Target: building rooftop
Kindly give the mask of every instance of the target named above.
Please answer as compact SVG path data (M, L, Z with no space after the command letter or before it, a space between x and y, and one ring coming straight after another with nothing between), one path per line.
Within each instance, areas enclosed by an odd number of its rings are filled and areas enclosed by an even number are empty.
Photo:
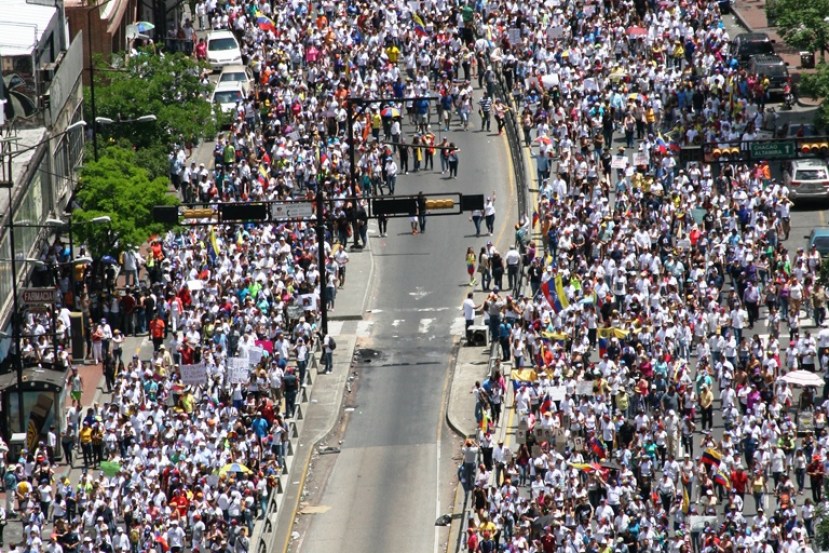
M29 3L24 0L3 0L3 9L0 18L0 56L9 57L30 54L56 19L57 7Z

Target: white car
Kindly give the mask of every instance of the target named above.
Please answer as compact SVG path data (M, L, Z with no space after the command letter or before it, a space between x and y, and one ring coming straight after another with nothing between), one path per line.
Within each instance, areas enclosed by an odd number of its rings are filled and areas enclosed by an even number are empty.
M245 94L249 93L253 88L253 78L250 69L243 65L231 65L223 68L220 75L219 74L218 83L220 84L228 82L236 82L240 83Z
M222 113L232 113L236 107L238 102L243 102L246 96L241 84L236 81L219 82L213 92L211 98L211 102L219 105Z
M225 66L242 64L242 57L239 45L235 37L232 32L224 30L219 30L208 33L207 38L207 60L209 64L214 71L219 70Z
M789 192L789 196L792 200L801 199L829 199L829 169L825 160L817 159L799 159L785 162L783 170L783 181Z

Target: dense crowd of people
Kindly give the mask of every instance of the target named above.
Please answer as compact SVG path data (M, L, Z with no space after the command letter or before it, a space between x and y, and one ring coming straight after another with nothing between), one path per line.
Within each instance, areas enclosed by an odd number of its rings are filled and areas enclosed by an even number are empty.
M317 315L321 301L333 310L347 271L346 243L367 240L366 194L414 194L397 175L433 168L436 154L443 174L457 176L461 153L449 139L437 144L435 132L462 132L471 125L501 131L507 111L514 108L527 146L533 147L540 192L534 212L523 253L508 251L498 272L490 260L503 257L490 245L466 260L492 291L483 308L491 333L516 371L490 378L475 390L482 435L464 446L463 480L474 501L475 515L467 527L469 550L526 552L809 551L822 494L826 446L823 390L794 391L781 377L800 368L823 375L829 361L829 332L802 328L824 320L826 293L815 277L820 259L814 252L787 252L790 200L763 165L678 165L677 147L705 142L752 140L760 130L768 85L766 77L749 74L732 61L716 1L500 2L437 0L389 2L198 1L195 28L232 29L255 84L233 111L231 128L218 137L212 162L195 163L181 146L169 154L170 178L186 202L311 199L321 189L326 197L327 242L319 246L308 221L200 227L156 238L146 252L126 252L119 261L130 285L100 305L84 302L93 321L90 356L108 365L112 402L83 411L75 385L61 445L70 463L78 445L86 472L78 486L54 481L54 444L43 444L6 471L6 513L0 513L0 545L5 516L17 513L25 526L23 551L248 551L255 518L262 515L286 456L286 433L317 342L325 372L332 370L333 337L318 334ZM492 436L508 402L527 426L528 442L510 450ZM122 335L148 332L156 350L150 361L123 358ZM514 288L521 256L532 294L514 299L502 291L502 277ZM494 195L472 221L493 234ZM789 411L794 404L813 411L813 432ZM346 98L378 99L355 107L350 138ZM354 150L356 182L349 182L351 146ZM325 282L316 248L325 247ZM51 536L40 535L47 520L55 520ZM47 346L33 346L31 355L49 355ZM719 398L723 427L712 411ZM748 336L756 324L767 332Z
M813 551L827 460L826 411L829 330L824 329L826 292L817 275L822 261L816 249L787 249L791 205L787 189L772 178L768 163L679 164L678 151L684 146L758 139L769 91L767 75L751 75L732 58L717 2L607 2L581 4L552 2L489 3L472 10L473 47L479 68L492 65L513 98L524 144L532 148L539 191L532 219L518 230L530 294L503 289L504 256L489 244L476 258L487 299L480 305L468 298L467 315L479 309L512 372L498 373L474 389L480 436L465 443L461 479L472 499L475 515L467 524L468 551L621 552ZM511 448L495 439L509 403L527 437ZM794 387L796 370L816 376L806 387Z

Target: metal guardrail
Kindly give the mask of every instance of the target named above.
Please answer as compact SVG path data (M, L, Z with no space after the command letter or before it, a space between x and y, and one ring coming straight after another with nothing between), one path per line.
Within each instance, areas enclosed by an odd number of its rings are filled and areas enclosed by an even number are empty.
M528 216L529 189L527 175L527 169L524 163L523 152L521 143L518 120L516 116L516 106L511 95L507 94L503 74L500 70L496 72L497 80L494 90L498 98L510 108L506 113L504 124L516 186L519 224L524 224ZM524 245L516 237L515 244L522 256L522 261L519 267L518 277L512 292L513 296L520 296L525 284L526 276L523 258L525 251Z

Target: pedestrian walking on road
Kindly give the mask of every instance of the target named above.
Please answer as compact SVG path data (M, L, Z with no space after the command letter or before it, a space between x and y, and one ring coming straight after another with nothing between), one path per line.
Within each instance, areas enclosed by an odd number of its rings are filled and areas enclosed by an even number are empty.
M459 155L460 149L457 148L454 143L450 143L448 147L447 154L447 159L449 174L449 178L457 178L458 169L459 161Z
M153 344L154 351L159 351L164 339L166 325L158 313L150 323L150 334Z
M333 352L337 346L335 339L330 334L326 334L323 338L322 347L322 353L324 369L322 374L330 374L333 369Z
M427 213L426 199L424 193L420 191L417 196L416 203L417 201L417 215L419 228L419 232L422 234L425 233L426 221L426 211Z
M476 268L476 256L472 247L468 247L466 254L466 270L468 274L469 278L469 286L474 286L477 282L474 276Z
M76 409L81 409L81 399L83 387L83 378L79 375L77 367L72 367L71 373L67 379L67 383L70 390L70 394L73 404Z
M494 224L496 211L495 207L495 203L496 197L494 191L492 195L485 198L484 213L485 220L487 231L491 237L494 232Z

